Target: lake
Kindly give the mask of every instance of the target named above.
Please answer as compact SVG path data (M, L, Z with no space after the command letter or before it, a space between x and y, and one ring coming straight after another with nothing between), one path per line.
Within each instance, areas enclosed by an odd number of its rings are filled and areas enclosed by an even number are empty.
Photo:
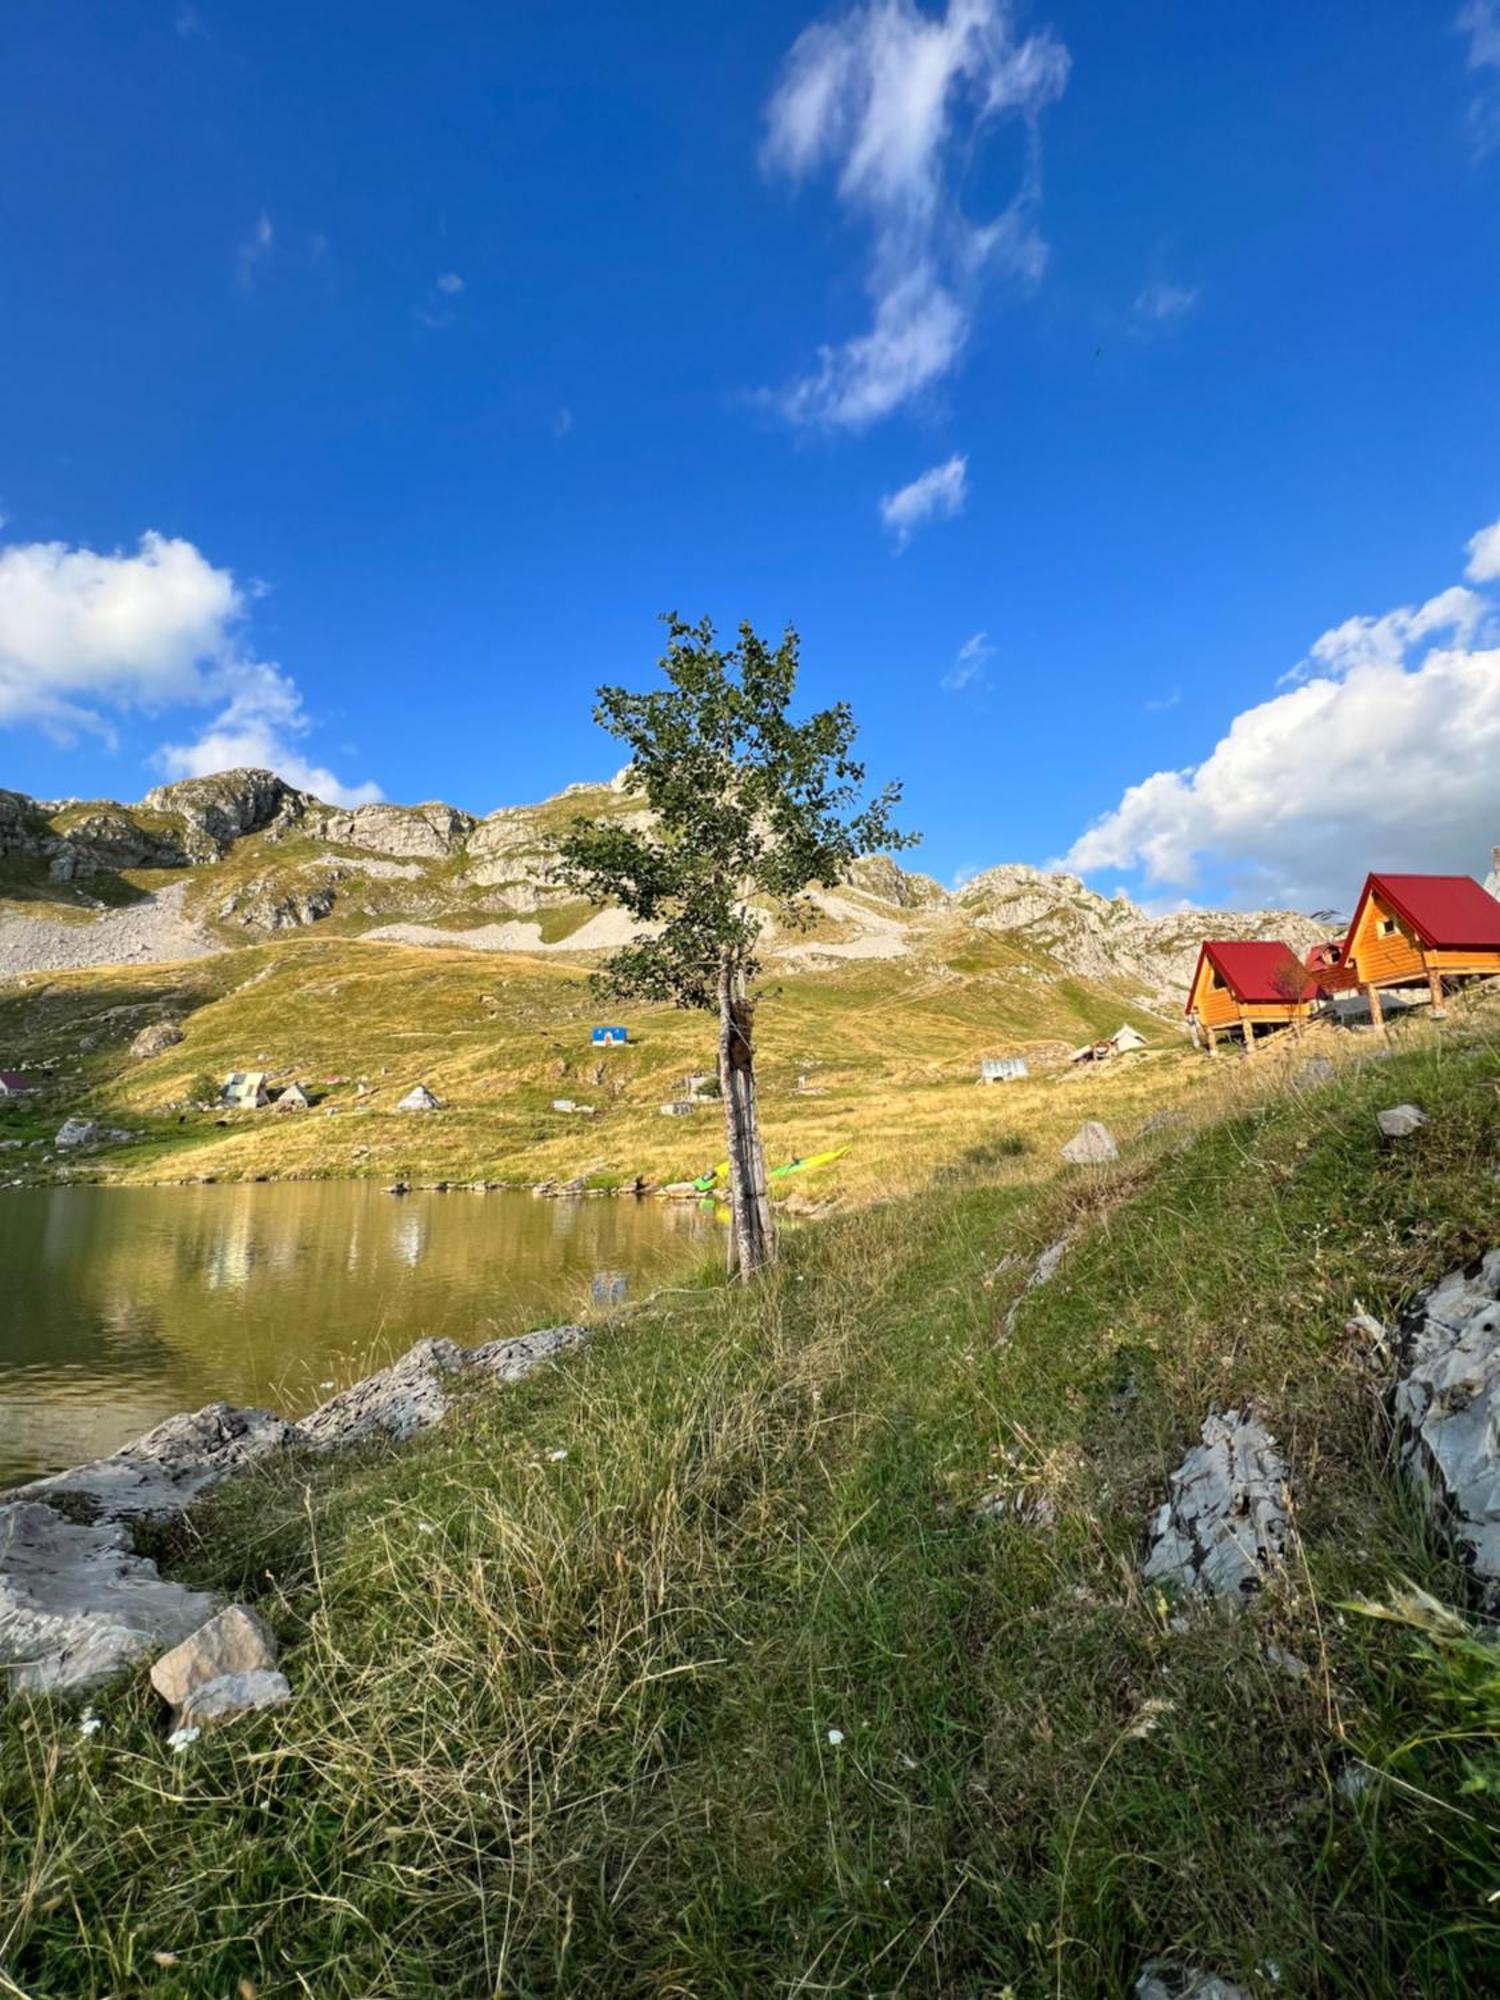
M697 1264L711 1245L714 1219L692 1207L624 1198L548 1201L519 1193L390 1195L371 1184L296 1184L187 1188L8 1190L0 1193L0 1486L107 1454L170 1414L218 1400L300 1414L430 1335L470 1344L576 1316L591 1303L635 1295Z

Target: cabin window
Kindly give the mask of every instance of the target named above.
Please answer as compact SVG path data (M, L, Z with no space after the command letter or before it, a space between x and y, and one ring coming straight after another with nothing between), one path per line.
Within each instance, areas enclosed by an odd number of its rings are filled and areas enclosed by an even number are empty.
M1395 917L1388 915L1382 915L1379 920L1377 926L1377 935L1382 938L1389 938L1396 935L1398 930L1398 924Z

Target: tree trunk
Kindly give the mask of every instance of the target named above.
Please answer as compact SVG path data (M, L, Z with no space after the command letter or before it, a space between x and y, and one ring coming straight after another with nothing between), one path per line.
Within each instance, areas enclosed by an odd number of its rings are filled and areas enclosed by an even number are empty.
M721 968L719 992L720 1032L719 1071L727 1144L731 1222L728 1249L728 1270L745 1281L775 1256L775 1242L759 1123L753 1062L753 1005L745 992L743 976L727 961Z

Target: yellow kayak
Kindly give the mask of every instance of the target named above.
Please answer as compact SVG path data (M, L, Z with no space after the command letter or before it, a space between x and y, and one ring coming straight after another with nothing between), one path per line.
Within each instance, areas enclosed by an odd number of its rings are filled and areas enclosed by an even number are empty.
M797 1158L769 1171L768 1179L775 1180L823 1167L841 1158L849 1149L848 1144L813 1155ZM728 1162L724 1161L712 1170L698 1177L692 1184L699 1191L707 1194L719 1181L727 1181L729 1174Z

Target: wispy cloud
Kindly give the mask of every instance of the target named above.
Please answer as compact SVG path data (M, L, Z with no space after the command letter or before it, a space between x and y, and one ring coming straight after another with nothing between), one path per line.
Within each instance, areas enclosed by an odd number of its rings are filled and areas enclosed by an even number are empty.
M183 40L210 39L208 30L198 9L188 0L179 7L174 20L174 28L178 37Z
M458 272L449 271L440 274L435 278L423 303L414 308L414 315L422 324L435 329L445 328L454 322L456 302L465 290L465 280Z
M155 759L171 775L196 775L245 763L266 765L333 802L366 802L382 794L370 781L352 786L308 760L302 747L313 726L295 682L275 662L256 660L245 638L249 600L260 593L254 585L245 589L186 540L147 532L134 552L105 553L55 542L0 546L0 726L36 726L62 746L88 735L113 743L120 715L213 709L217 712L189 741L164 745Z
M554 438L560 440L569 435L574 427L574 414L568 406L561 406L554 416L552 428Z
M252 288L260 271L272 256L274 248L274 228L268 213L262 211L248 235L240 242L236 254L236 279L243 290Z
M962 511L967 495L967 457L962 454L955 454L946 461L931 468L903 487L881 498L879 508L883 525L895 535L898 550L904 548L917 528L932 520L950 518Z
M1455 31L1468 37L1467 68L1479 79L1467 113L1472 148L1476 162L1500 146L1500 0L1467 0L1453 24Z
M1138 293L1133 306L1133 316L1138 327L1159 327L1180 319L1193 309L1200 296L1200 288L1159 280L1148 284Z
M1178 706L1183 698L1180 686L1175 686L1167 694L1146 699L1143 704L1144 711L1154 713L1168 711Z
M1316 640L1296 673L1296 685L1238 714L1203 761L1186 769L1158 771L1127 789L1116 806L1078 837L1065 862L1080 871L1140 869L1149 884L1186 891L1210 864L1261 901L1310 908L1346 905L1364 865L1469 871L1482 866L1496 835L1496 772L1500 765L1500 606L1470 589L1454 586L1419 605L1348 619ZM1468 542L1470 577L1500 581L1499 522Z
M465 290L465 282L462 276L455 272L446 272L439 275L435 281L437 289L442 293L449 296L457 296Z
M968 690L987 691L990 685L986 667L997 651L985 631L979 631L966 640L958 650L952 666L942 677L941 686L947 692L956 693Z
M1045 29L1021 39L1014 30L1009 0L949 0L944 14L930 16L910 0L865 0L837 18L808 27L794 43L768 106L762 162L765 169L801 183L823 168L832 172L841 207L870 231L865 284L872 308L870 330L820 349L816 368L768 398L791 422L860 430L904 405L955 369L964 351L983 282L993 273L1035 283L1044 268L1047 252L1034 224L1040 193L1037 118L1065 88L1070 60L1064 45ZM1028 164L1010 206L988 221L972 222L961 210L955 186L982 129L1008 114L1024 121Z

